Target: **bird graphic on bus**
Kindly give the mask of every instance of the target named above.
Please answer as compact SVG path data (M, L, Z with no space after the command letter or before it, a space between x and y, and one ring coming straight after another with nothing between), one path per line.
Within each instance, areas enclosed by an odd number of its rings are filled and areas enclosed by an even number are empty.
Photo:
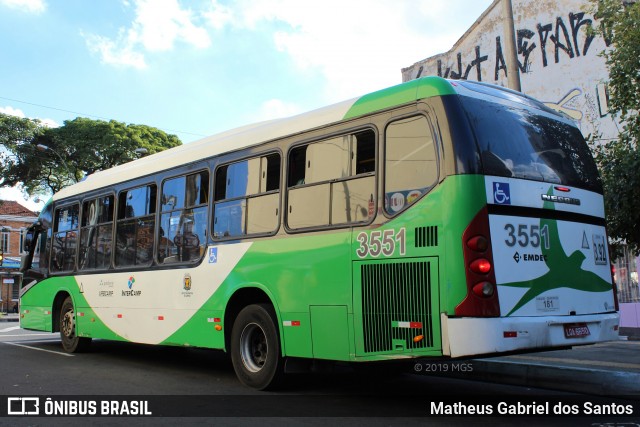
M508 317L538 296L552 289L564 287L589 292L611 292L612 285L593 272L587 271L581 268L583 262L586 258L584 254L578 250L569 255L566 254L560 240L557 221L552 219L540 219L540 227L548 226L549 232L549 246L541 246L544 259L549 271L536 279L502 284L499 286L530 288L507 314ZM544 208L554 210L553 202L545 201ZM554 188L550 188L547 194L552 195Z

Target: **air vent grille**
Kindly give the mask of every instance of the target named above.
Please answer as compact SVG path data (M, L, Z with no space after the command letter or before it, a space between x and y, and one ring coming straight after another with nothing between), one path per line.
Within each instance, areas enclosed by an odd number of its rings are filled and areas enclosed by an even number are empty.
M365 353L372 353L429 348L433 346L433 329L431 308L431 263L426 261L414 262L366 264L361 265L362 306L364 349ZM424 336L421 340L413 341L416 336Z
M437 226L429 226L425 227L417 227L415 230L415 246L419 248L422 247L429 247L438 246L438 231Z

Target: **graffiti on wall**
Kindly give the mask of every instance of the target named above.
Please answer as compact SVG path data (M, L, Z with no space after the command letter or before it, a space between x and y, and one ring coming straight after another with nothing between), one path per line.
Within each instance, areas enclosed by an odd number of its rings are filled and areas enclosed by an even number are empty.
M570 12L567 17L558 16L553 23L539 23L532 29L526 28L517 30L516 43L520 72L525 73L530 73L534 56L538 56L543 67L547 67L551 61L557 64L564 60L587 56L595 36L589 29L593 26L593 20L585 16L585 12ZM441 58L437 62L437 75L445 78L482 81L483 69L497 82L501 76L507 77L507 69L502 40L501 36L496 36L493 52L483 52L481 45L476 45L471 54L464 59L461 52L456 53L454 64L444 64ZM415 78L419 78L425 68L421 66Z
M576 98L580 96L583 92L578 88L574 88L565 95L557 102L550 101L548 102L544 102L545 105L555 110L563 113L570 117L574 120L578 121L582 120L584 114L580 110L575 108L573 104Z
M558 100L542 101L546 106L562 113L579 123L583 122L589 125L589 133L594 136L602 136L601 127L602 123L601 119L609 114L608 105L608 90L606 84L598 84L594 89L595 96L589 93L584 93L580 88L576 87L571 90ZM578 101L584 95L584 101L580 105Z
M544 19L540 14L526 20L516 32L516 46L519 70L523 78L523 89L529 94L541 100L550 107L564 113L576 121L584 135L605 139L616 138L619 131L616 117L609 114L607 85L608 73L603 59L597 57L601 50L611 45L610 40L594 34L592 27L602 24L585 12L579 11L584 2L576 0L566 9L548 14L546 10ZM493 18L487 17L474 31L470 31L465 40L455 50L429 58L403 71L403 79L418 78L423 75L434 74L448 79L473 80L505 85L507 77L506 50L500 18L494 14ZM523 9L528 8L528 2L524 0ZM536 13L534 8L528 9L531 14Z

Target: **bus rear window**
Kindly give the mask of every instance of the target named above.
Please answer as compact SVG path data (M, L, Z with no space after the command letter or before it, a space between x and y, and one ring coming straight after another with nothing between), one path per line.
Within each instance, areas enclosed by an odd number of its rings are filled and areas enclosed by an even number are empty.
M575 127L535 110L507 105L464 96L461 100L466 111L478 142L485 175L512 177L568 185L602 193L602 188L595 163L580 131Z

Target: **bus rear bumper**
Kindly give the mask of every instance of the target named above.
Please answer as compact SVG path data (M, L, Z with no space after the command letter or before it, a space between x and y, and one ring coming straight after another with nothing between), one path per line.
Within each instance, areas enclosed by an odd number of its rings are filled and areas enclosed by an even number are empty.
M562 347L596 343L618 339L619 313L606 313L602 314L567 316L522 317L494 318L450 318L444 314L441 315L443 354L452 357L457 357L508 352L521 350L556 347ZM568 338L565 335L565 325L571 325L588 326L588 335Z

